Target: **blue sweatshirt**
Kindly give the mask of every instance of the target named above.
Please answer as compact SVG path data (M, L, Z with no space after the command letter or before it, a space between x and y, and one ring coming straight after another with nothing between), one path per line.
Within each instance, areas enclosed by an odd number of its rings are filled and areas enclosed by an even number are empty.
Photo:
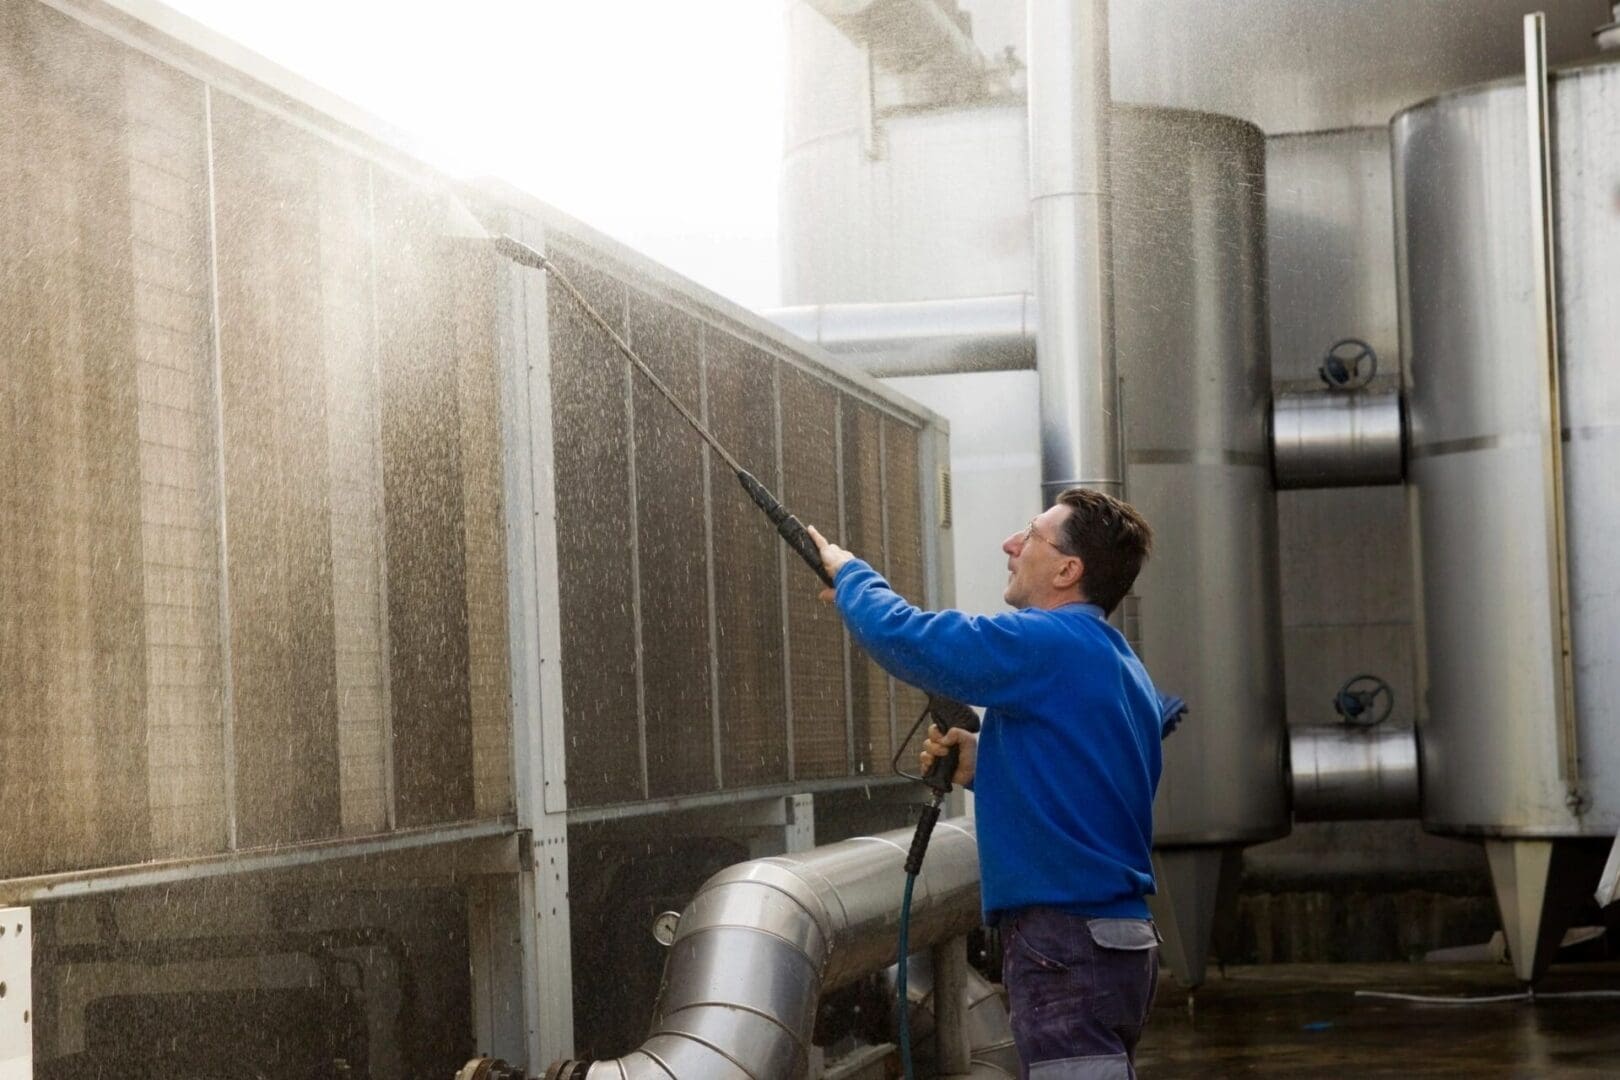
M1157 694L1141 662L1098 607L1077 602L1054 610L1027 609L988 616L922 611L904 600L866 563L856 558L836 576L836 602L854 638L887 672L919 688L985 708L974 781L983 904L987 921L994 923L1002 912L1037 904L1088 916L1147 918L1144 896L1155 890L1150 861L1153 799L1161 770L1161 711Z

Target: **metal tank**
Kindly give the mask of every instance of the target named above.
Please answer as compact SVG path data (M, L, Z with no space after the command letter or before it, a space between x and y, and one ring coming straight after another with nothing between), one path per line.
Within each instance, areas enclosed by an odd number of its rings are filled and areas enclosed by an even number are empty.
M1112 143L1115 341L1124 431L1127 497L1156 528L1156 549L1138 581L1141 654L1161 689L1187 697L1193 716L1166 744L1166 771L1155 816L1155 841L1162 846L1260 841L1287 832L1288 814L1281 767L1282 696L1276 568L1275 508L1266 427L1270 382L1264 295L1264 137L1257 127L1228 118L1180 111L1118 107Z
M1111 141L1114 341L1123 431L1126 496L1156 528L1156 549L1135 586L1139 627L1132 636L1158 687L1188 700L1192 715L1165 744L1165 767L1155 811L1156 914L1165 928L1169 957L1184 982L1201 982L1221 874L1233 872L1237 846L1280 837L1289 830L1275 510L1266 425L1271 382L1265 304L1264 136L1256 127L1228 118L1182 111L1116 107Z
M1545 85L1554 140L1547 174L1542 170L1526 91L1536 80L1493 83L1437 98L1396 116L1392 128L1404 295L1403 330L1411 420L1410 479L1415 488L1428 693L1424 743L1424 822L1435 833L1484 837L1517 971L1526 980L1543 968L1575 900L1597 879L1578 838L1610 838L1620 826L1620 746L1610 712L1620 692L1620 571L1613 541L1620 528L1620 380L1620 307L1613 291L1620 267L1620 62L1609 58L1555 71ZM1560 577L1567 581L1570 665L1560 663ZM1538 275L1535 255L1539 221L1549 222L1549 275ZM1557 510L1564 510L1568 559L1559 559ZM1534 178L1550 174L1549 201L1534 198ZM1551 405L1562 400L1561 436L1554 442ZM1556 317L1545 336L1537 301ZM1566 670L1574 709L1565 709ZM1550 364L1542 340L1555 344Z

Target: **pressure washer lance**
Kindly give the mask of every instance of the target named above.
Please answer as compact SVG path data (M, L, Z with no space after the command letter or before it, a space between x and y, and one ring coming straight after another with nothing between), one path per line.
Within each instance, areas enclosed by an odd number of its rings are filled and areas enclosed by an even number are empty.
M492 238L497 249L515 262L545 271L575 300L590 320L606 334L619 350L713 450L732 471L753 502L765 513L781 537L817 574L828 587L834 585L822 562L818 547L806 528L768 489L741 465L695 415L688 409L587 300L574 285L542 252L510 236L501 235Z
M496 249L516 263L544 271L569 294L589 318L734 473L751 500L766 514L778 533L829 588L834 582L823 564L818 547L805 526L758 479L748 472L642 359L545 254L530 245L507 235L489 237ZM922 865L931 834L940 815L959 761L959 748L951 747L947 754L935 760L926 774L918 777L894 766L898 774L927 783L935 795L920 817L905 864L906 880L900 923L898 978L902 1059L908 1080L912 1075L909 1032L906 961L909 951L909 915L914 884ZM980 720L969 706L941 696L929 695L927 704L912 730L913 734L925 719L931 719L942 732L954 727L977 733Z

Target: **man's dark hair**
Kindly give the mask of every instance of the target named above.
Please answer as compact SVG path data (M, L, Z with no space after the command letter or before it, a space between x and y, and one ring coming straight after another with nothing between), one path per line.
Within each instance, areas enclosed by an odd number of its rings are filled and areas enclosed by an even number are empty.
M1056 501L1071 510L1061 530L1062 549L1079 557L1084 566L1079 587L1085 599L1111 613L1130 590L1152 548L1152 530L1139 513L1127 503L1099 491L1076 487L1061 492Z

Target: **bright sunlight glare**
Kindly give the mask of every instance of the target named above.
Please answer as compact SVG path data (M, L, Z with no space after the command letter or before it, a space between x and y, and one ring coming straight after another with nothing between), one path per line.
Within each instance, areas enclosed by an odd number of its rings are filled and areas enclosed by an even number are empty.
M757 310L777 305L776 189L782 138L784 44L781 5L767 0L711 0L689 5L659 0L595 0L585 3L462 0L455 4L410 5L376 0L281 0L274 4L245 4L237 0L169 0L167 5L373 115L409 136L411 149L454 176L499 176L735 301Z

